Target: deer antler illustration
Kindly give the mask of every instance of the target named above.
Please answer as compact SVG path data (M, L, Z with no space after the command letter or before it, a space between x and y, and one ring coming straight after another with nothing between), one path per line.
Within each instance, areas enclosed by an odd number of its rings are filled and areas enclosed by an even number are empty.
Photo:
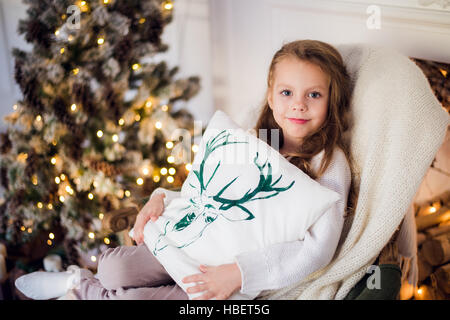
M249 189L244 196L239 199L229 199L221 197L221 195L236 179L236 178L222 188L212 199L216 201L223 204L218 208L221 210L227 210L232 207L236 206L248 213L248 217L243 220L250 220L254 218L254 215L247 209L243 205L244 203L260 199L266 199L278 195L279 193L289 189L295 182L295 180L291 182L291 184L286 187L275 187L282 177L282 175L274 182L272 184L272 168L271 164L266 161L263 165L259 165L257 161L259 154L258 151L253 161L259 170L260 172L260 176L258 184L254 190ZM256 197L257 193L258 194L262 192L273 192L273 193L263 197ZM267 175L264 175L263 171L267 164L268 169ZM225 215L224 217L228 219Z
M231 144L243 143L247 143L249 142L232 141L228 141L228 139L231 134L226 132L226 130L224 130L217 135L217 136L210 140L206 143L205 152L202 162L201 162L199 171L193 171L197 178L200 184L200 194L202 194L207 188L210 182L211 181L220 165L220 160L215 169L205 186L204 181L203 175L204 173L204 167L207 159L214 151L220 147Z

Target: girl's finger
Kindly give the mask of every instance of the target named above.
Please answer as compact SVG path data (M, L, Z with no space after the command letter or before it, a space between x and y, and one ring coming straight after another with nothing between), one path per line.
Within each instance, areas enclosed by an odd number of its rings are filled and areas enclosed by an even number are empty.
M193 274L195 275L188 276L182 279L182 282L185 283L195 282L199 282L203 280L203 274Z
M213 298L215 296L213 292L207 291L206 293L198 297L192 299L195 300L207 300Z
M187 292L189 293L193 293L200 292L204 291L208 289L208 286L205 284L200 284L187 288Z

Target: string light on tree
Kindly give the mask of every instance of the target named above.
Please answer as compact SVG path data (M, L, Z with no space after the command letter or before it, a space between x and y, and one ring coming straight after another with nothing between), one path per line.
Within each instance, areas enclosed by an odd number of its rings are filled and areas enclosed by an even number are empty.
M160 176L158 175L154 175L153 177L153 181L156 182L156 183L160 181Z
M168 11L172 10L174 6L173 7L173 2L171 1L165 1L163 4L163 8Z
M76 104L72 104L71 107L71 111L74 112L76 111L77 107L77 105Z
M187 171L191 171L192 167L192 165L193 164L189 163L185 165L185 167Z
M91 192L90 194L89 192L88 197L90 200L93 200L94 196Z
M149 166L143 166L141 170L141 171L145 176L149 175L150 171L150 170Z
M158 120L155 124L155 126L157 129L161 129L162 127L162 123L159 121Z
M166 144L166 148L168 149L172 149L174 145L172 141L168 141Z
M162 175L166 175L168 171L167 168L164 167L160 169L161 176Z
M428 212L431 214L432 213L436 212L437 210L438 209L434 206L432 204L429 208Z
M104 39L105 38L101 37L97 39L97 44L100 45L104 44Z
M144 181L142 178L138 178L136 181L137 184L139 185L143 185Z
M169 176L168 175L167 180L169 183L173 183L174 181L174 180L173 176Z
M170 168L169 169L169 173L170 175L174 175L176 173L176 169L172 167Z
M79 6L81 11L83 12L87 12L89 9L89 7L86 1L81 1L80 3L79 1Z
M71 195L73 195L74 191L73 190L70 186L66 186L66 188L65 188L67 192Z
M103 131L102 130L98 130L97 133L97 135L100 139L103 135Z
M195 144L193 144L191 148L194 153L198 152L199 146Z

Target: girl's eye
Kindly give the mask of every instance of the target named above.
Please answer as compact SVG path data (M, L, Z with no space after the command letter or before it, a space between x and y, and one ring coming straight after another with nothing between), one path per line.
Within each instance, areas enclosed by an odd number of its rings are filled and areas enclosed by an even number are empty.
M315 99L320 97L322 95L318 92L313 92L309 94L309 96Z
M292 92L289 90L283 90L281 93L281 95L288 96L290 96Z

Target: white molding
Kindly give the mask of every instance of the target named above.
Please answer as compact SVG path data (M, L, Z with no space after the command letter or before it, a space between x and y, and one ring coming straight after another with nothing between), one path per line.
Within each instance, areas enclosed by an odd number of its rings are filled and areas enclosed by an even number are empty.
M316 27L311 33L313 38L322 37L324 41L353 42L355 37L360 40L356 41L389 46L400 51L406 55L450 63L450 11L440 10L425 10L418 8L391 6L381 6L381 30L367 30L366 21L369 16L366 12L368 1L320 0L313 1L297 0L267 0L266 2L271 6L272 20L275 36L271 42L273 47L279 46L279 35L291 34L295 37L296 33L283 26L290 23L290 26L308 26L307 22L297 22L303 18ZM317 21L329 22L322 28L318 25ZM334 34L331 38L326 34ZM337 24L337 20L342 22ZM341 33L336 33L338 29Z
M396 23L407 23L425 26L436 29L437 28L450 30L450 8L446 10L433 10L418 6L406 5L406 3L416 2L415 1L407 0L396 2L384 0L384 1L361 0L357 1L333 0L317 0L313 1L299 0L268 0L272 8L284 8L290 10L298 10L307 9L316 11L321 10L324 12L334 12L339 14L358 15L362 17L367 17L366 9L370 5L379 5L381 10L381 19Z

